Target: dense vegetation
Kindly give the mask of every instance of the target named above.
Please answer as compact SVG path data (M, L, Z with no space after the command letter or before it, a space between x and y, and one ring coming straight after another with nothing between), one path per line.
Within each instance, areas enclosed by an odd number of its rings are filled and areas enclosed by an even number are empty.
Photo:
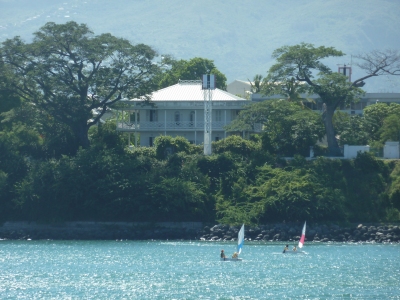
M213 143L214 155L204 157L200 147L192 145L182 138L159 137L154 148L137 148L132 151L124 148L122 137L116 133L111 121L91 131L92 146L88 149L80 149L76 155L47 159L35 159L20 155L16 144L13 149L7 136L3 135L0 144L0 166L1 220L23 220L47 222L78 220L129 221L219 221L232 224L243 222L250 223L262 223L287 220L342 221L399 221L400 199L399 187L400 175L400 164L395 161L382 161L369 154L362 154L353 160L330 159L321 157L313 161L307 161L301 155L288 162L265 150L261 138L245 140L237 136Z
M127 137L116 131L115 120L93 123L91 111L101 102L103 114L111 103L102 97L77 97L75 93L86 95L90 81L81 61L82 49L80 40L68 50L67 58L35 44L25 44L16 39L4 42L0 52L11 50L29 55L31 67L24 69L25 63L20 65L23 70L9 67L14 58L11 51L0 65L0 221L23 220L42 222L58 222L79 220L96 221L191 221L220 222L230 224L285 221L400 221L400 163L396 161L383 161L368 153L360 154L353 160L328 159L321 156L311 161L306 160L310 146L314 146L319 156L327 149L316 144L324 135L324 127L321 115L308 109L300 102L284 100L271 100L247 106L228 130L235 132L250 132L255 123L261 124L261 133L247 136L245 140L236 134L213 144L213 155L203 156L201 146L192 145L182 137L161 136L156 139L154 147L127 148ZM355 141L380 147L388 139L396 140L400 131L400 104L377 104L369 106L361 118L336 113L332 121L340 144ZM197 59L178 62L165 72L148 61L156 54L145 45L133 46L110 36L93 36L86 27L71 23L64 28L51 24L44 28L54 30L58 38L59 30L68 30L72 39L84 31L83 44L94 46L89 41L103 37L105 44L121 43L127 46L130 54L121 53L117 58L129 61L117 65L125 71L147 66L142 72L151 68L151 78L145 78L146 89L140 84L130 92L138 93L156 86L155 78L169 80L178 74L199 74L187 71L192 63L206 61L212 65L212 61ZM62 122L59 117L60 105L69 112L72 120L77 113L79 122L94 125L85 127L85 136L89 143L82 143L70 122ZM101 88L101 83L118 84L112 79L114 68L94 70L90 78L99 77L92 87L100 95L109 95L108 91ZM48 78L48 72L59 72L66 76L64 84L72 88L67 91L54 93L47 85L63 86L54 76L50 83L42 80ZM39 68L41 62L48 65L43 57L37 60L31 55L35 50L50 56L60 65L58 70ZM76 103L80 103L87 110L83 117ZM117 98L123 97L123 90L114 86L117 91ZM138 62L129 59L130 55L141 57ZM98 61L89 55L88 62ZM78 76L71 75L73 70L78 70ZM132 82L128 71L126 82ZM78 64L69 61L72 56ZM294 159L282 159L289 156Z

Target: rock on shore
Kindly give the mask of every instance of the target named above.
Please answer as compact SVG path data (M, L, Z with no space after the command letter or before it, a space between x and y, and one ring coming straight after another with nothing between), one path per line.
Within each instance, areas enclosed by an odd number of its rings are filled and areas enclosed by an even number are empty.
M345 227L341 227L337 225L321 225L316 224L312 225L307 225L306 236L306 241L313 242L379 242L400 242L400 226L390 224L382 225L365 225L361 224ZM245 239L255 241L284 241L286 242L299 240L303 224L288 224L283 223L277 224L262 225L255 227L247 227L245 230ZM211 227L204 227L199 234L201 240L216 241L227 241L236 240L239 228L225 225L216 225Z
M12 240L25 239L40 240L44 239L61 240L159 240L180 240L227 241L235 241L239 230L239 226L217 225L205 226L200 222L162 222L156 223L134 222L68 222L60 224L40 224L25 222L6 222L0 228L0 239L8 239ZM356 224L342 227L335 224L326 225L312 224L307 224L306 241L311 242L400 242L400 226L395 224ZM253 241L275 241L290 242L299 240L303 224L276 223L251 227L245 226L245 239Z
M0 239L6 239L15 240L22 239L41 240L45 239L56 240L150 240L154 239L161 240L168 240L183 239L187 240L194 239L197 235L197 233L203 226L201 222L161 222L157 223L139 222L68 222L57 224L39 224L31 222L5 222L0 228Z

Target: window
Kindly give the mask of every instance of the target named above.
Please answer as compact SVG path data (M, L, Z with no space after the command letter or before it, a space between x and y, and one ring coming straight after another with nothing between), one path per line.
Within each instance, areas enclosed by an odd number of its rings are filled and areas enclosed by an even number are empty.
M189 124L190 127L193 127L195 119L195 112L193 111L190 112L189 121L190 121Z
M217 119L214 119L218 122L221 122L222 120L222 111L220 110L215 110L215 118Z
M232 110L231 112L232 116L232 120L236 119L238 116L240 112L240 110Z
M153 137L149 137L149 146L152 147L153 145Z
M178 111L176 111L174 116L174 120L177 126L178 125L179 127L180 123L180 112Z
M216 142L220 140L220 138L219 137L215 137L215 140Z
M136 115L134 111L131 115L130 113L130 122L133 123L135 122L135 116L137 116L137 122L140 122L140 113L138 112L137 111Z
M156 122L158 121L158 117L157 110L150 110L150 122Z

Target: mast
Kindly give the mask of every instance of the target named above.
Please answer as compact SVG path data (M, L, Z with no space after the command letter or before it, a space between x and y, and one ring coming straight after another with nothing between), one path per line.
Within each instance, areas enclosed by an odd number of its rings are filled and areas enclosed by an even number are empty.
M211 147L212 137L212 92L215 88L215 74L210 74L206 75L203 75L202 86L204 98L204 155L211 155L212 151Z

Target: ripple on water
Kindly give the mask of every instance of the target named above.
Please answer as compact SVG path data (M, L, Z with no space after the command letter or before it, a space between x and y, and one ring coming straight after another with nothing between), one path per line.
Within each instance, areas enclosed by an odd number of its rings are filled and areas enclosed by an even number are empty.
M277 298L320 299L330 298L373 299L396 299L400 294L400 258L400 245L349 245L321 243L306 245L306 255L283 255L281 251L284 245L280 243L259 244L255 243L246 243L242 254L243 262L219 262L219 253L222 248L229 254L235 251L235 243L186 242L76 241L0 241L0 255L3 259L0 275L0 294L6 299L67 299L71 298L98 299L259 299Z

